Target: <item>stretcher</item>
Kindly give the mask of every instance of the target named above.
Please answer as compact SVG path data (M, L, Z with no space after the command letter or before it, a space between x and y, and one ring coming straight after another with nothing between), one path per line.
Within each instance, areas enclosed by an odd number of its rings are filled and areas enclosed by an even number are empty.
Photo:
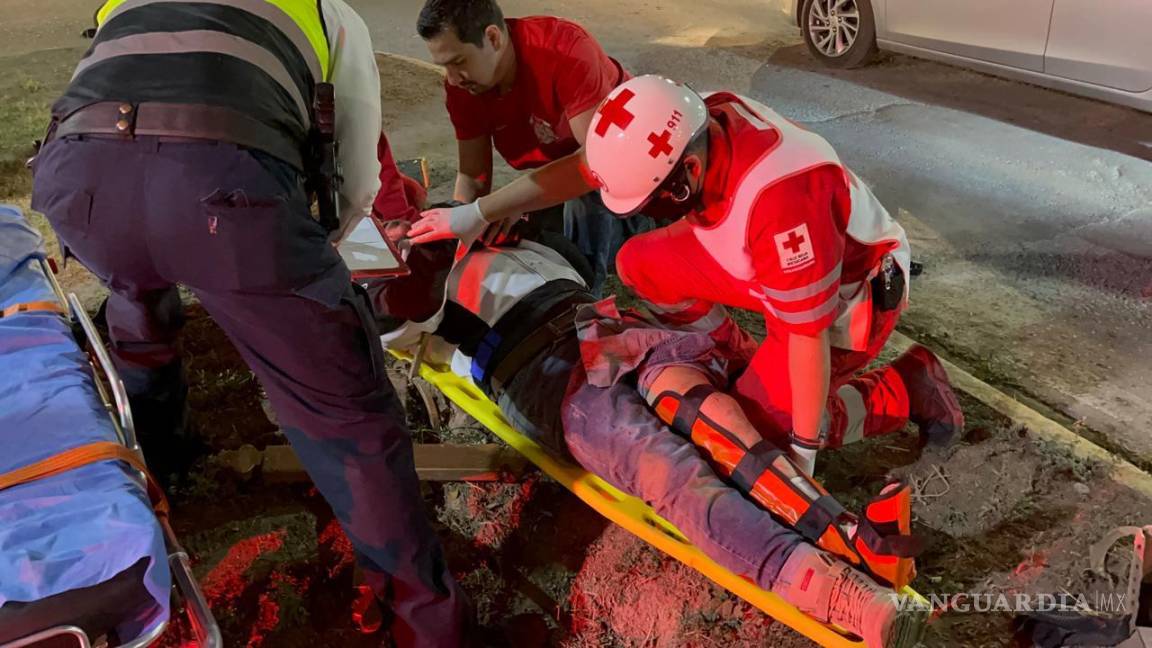
M864 647L863 642L831 625L819 622L772 593L717 564L696 547L673 525L658 515L642 501L626 494L572 462L556 457L525 435L516 430L495 404L470 381L452 373L447 366L419 362L420 375L440 390L444 395L599 513L661 551L685 564L777 620L823 646L834 648ZM923 605L928 602L909 587L900 593ZM412 356L392 351L397 358L410 362Z
M43 645L89 648L93 646L140 648L157 642L170 624L174 601L185 610L199 647L218 648L222 645L218 627L190 570L189 560L168 523L163 495L147 475L136 438L126 392L90 318L74 294L64 296L44 255L41 239L16 208L0 205L0 394L0 576L0 648L24 648Z

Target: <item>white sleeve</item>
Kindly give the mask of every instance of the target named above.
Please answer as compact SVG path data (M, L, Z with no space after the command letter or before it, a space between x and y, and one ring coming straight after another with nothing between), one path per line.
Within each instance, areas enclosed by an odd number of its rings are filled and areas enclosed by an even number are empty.
M340 191L341 229L332 239L339 240L369 213L379 187L380 164L376 153L381 130L381 114L379 76L369 31L361 17L342 0L322 0L321 4L329 41L331 66L329 78L335 89L335 118L336 138L339 143L339 161L343 176L343 184Z
M386 350L392 350L415 353L423 334L434 334L443 319L443 309L424 322L406 322L396 329L380 336L380 342Z

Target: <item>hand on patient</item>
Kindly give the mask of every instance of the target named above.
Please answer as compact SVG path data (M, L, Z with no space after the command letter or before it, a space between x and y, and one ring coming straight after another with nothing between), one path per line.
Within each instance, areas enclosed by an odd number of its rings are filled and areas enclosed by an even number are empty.
M474 202L452 207L430 209L422 213L420 218L408 232L414 244L422 244L440 240L456 238L469 245L482 235L490 224L483 216L478 203Z
M430 209L422 213L420 220L416 221L407 234L416 245L439 240L457 238L469 245L477 240L488 246L508 244L517 240L514 230L515 226L523 220L523 216L490 222L484 218L477 201L457 206Z

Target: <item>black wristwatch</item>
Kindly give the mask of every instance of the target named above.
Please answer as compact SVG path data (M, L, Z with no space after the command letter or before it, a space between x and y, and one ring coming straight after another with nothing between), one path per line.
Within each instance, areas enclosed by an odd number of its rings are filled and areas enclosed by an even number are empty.
M825 441L823 429L818 439L814 441L806 439L797 435L794 430L790 432L790 443L795 446L811 450L820 450L824 448Z

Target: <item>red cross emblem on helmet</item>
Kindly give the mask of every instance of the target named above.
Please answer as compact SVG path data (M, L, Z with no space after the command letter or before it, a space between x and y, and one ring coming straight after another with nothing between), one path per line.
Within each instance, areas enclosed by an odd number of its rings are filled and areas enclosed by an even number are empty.
M599 119L594 132L599 136L604 137L612 125L616 125L622 130L626 129L636 117L624 107L636 94L630 90L624 89L615 97L605 102L598 111Z
M672 135L670 130L665 129L659 136L655 131L648 136L648 141L653 145L648 154L652 157L656 159L659 155L670 156L674 150L670 142Z

